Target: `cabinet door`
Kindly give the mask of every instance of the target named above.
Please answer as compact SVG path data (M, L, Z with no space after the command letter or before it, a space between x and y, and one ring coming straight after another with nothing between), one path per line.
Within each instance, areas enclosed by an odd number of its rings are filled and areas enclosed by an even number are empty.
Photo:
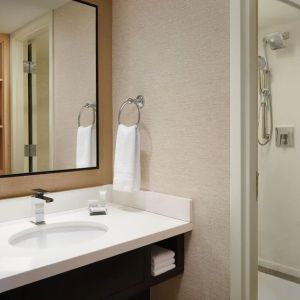
M64 299L81 300L100 300L129 288L143 282L145 278L145 248L141 248L136 250L125 253L97 263L86 266L77 270L65 273L64 280Z
M148 289L139 294L135 296L130 298L130 300L150 300L150 289Z
M50 278L27 285L21 288L23 291L23 295L22 300L39 300L37 299L46 300L60 300L64 299L63 296L63 284L62 277L60 276L56 276ZM13 300L19 300L19 298L17 298Z
M16 289L18 290L14 290L3 293L0 294L0 300L22 300L24 299L23 295L23 291L20 289Z

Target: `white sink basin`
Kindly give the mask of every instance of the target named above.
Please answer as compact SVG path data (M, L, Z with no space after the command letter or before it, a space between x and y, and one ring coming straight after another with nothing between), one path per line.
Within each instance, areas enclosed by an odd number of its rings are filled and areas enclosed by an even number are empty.
M90 222L60 222L62 223L57 223L41 225L19 232L9 238L9 243L13 246L23 248L54 248L71 247L80 243L84 243L88 242L93 241L102 237L108 230L106 226L102 224Z

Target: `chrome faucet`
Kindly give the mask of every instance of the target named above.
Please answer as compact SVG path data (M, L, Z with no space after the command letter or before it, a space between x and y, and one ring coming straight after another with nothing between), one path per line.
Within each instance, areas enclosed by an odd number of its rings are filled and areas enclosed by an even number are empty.
M44 196L45 193L48 193L48 191L41 189L33 189L34 194L31 196L35 199L34 200L35 220L31 222L34 223L36 225L38 225L45 224L44 211L44 206L45 202L48 203L50 203L54 201L52 198Z

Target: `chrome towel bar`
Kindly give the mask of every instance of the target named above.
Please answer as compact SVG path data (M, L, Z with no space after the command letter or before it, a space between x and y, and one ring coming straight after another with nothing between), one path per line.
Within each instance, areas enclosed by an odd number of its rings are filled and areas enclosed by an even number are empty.
M87 109L92 109L93 113L93 120L92 125L95 125L96 121L96 104L94 104L86 103L80 110L79 114L78 115L78 127L82 126L81 125L81 116L84 110Z

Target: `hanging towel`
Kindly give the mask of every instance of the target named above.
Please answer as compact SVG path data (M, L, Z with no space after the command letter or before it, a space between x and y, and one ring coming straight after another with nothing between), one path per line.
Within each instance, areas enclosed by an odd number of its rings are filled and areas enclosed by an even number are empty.
M114 170L113 189L118 191L131 192L140 190L140 179L141 175L140 166L140 135L138 126L136 125L128 127L124 125L120 124L118 127L115 150Z
M90 166L92 167L96 167L97 165L97 135L96 137L97 133L96 126L93 125L92 128L91 139L91 161Z
M91 167L92 157L92 125L86 127L82 127L82 126L78 127L77 136L77 142L76 161L76 167L79 168L84 168Z

